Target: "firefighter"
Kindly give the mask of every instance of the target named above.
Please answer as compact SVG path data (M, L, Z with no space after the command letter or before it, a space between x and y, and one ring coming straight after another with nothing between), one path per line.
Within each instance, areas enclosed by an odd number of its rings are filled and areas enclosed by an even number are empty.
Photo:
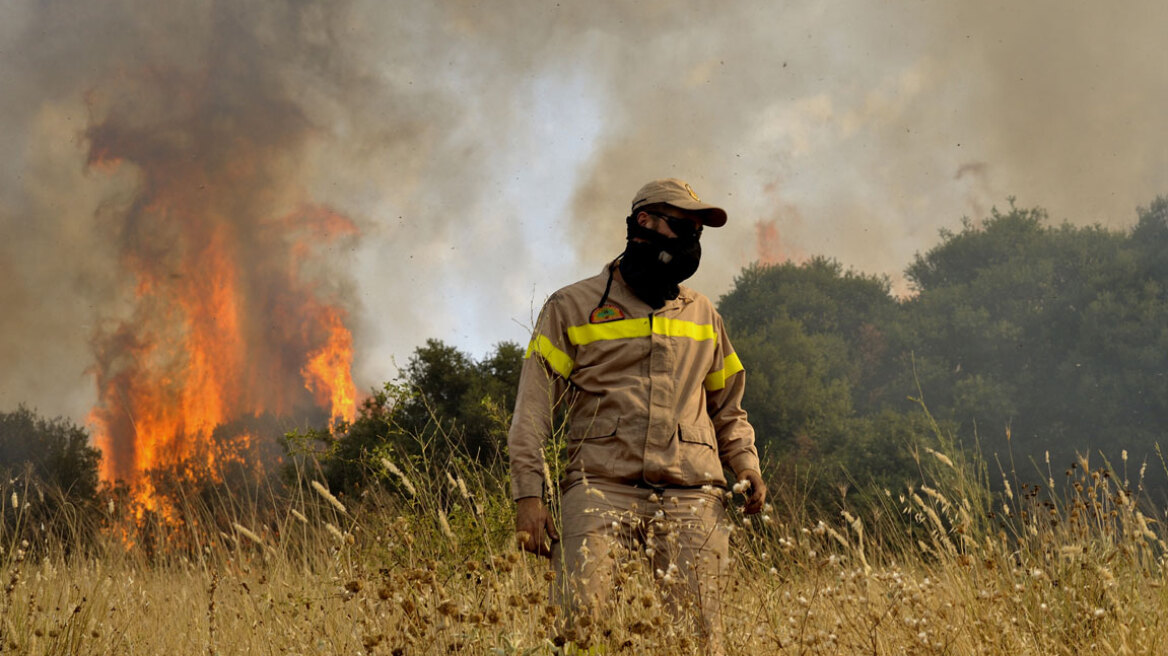
M568 633L579 636L596 624L613 585L614 566L624 557L647 558L677 619L692 618L710 653L721 653L720 596L729 562L724 469L732 471L746 497L744 512L751 514L761 511L767 498L752 429L741 406L745 374L716 309L707 297L681 284L698 269L702 230L726 224L726 211L703 202L689 185L675 178L650 181L637 192L627 218L627 248L598 274L552 293L541 311L524 361L509 438L512 495L517 503L517 537L523 550L551 557L556 574L552 595L564 611ZM567 466L557 485L547 474L543 447L554 434L564 440ZM547 504L558 496L561 527L557 531Z

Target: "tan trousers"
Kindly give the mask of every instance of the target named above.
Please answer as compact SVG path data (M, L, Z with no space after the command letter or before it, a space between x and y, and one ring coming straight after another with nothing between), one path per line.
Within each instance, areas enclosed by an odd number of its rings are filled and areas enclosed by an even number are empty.
M705 644L707 653L722 654L721 596L728 568L728 525L723 497L715 490L666 488L657 490L599 481L587 481L566 490L561 497L562 539L553 546L552 558L556 574L552 597L563 609L569 627L579 636L598 624L605 613L605 604L618 581L617 572L628 563L637 562L649 566L676 623L688 624Z

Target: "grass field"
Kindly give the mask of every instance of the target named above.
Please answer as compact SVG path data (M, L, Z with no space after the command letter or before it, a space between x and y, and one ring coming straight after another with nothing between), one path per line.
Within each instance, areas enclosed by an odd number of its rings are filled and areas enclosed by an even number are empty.
M634 560L622 569L619 590L604 624L578 645L557 634L556 609L548 604L549 563L512 547L512 508L499 476L464 468L427 475L414 466L378 459L382 484L360 498L337 498L309 473L291 490L260 504L258 492L179 500L177 521L143 521L111 499L95 520L60 511L47 524L32 525L36 505L48 502L34 487L1 480L0 549L0 652L26 654L400 654L701 653L698 641L663 609L652 574ZM726 585L725 637L730 654L1168 654L1168 599L1162 514L1139 505L1139 482L1083 462L1034 486L1004 479L1005 491L992 495L971 465L928 450L921 453L922 480L910 488L877 491L868 510L815 516L803 509L796 487L778 488L767 514L746 519L735 513L733 575ZM96 536L80 545L80 534Z

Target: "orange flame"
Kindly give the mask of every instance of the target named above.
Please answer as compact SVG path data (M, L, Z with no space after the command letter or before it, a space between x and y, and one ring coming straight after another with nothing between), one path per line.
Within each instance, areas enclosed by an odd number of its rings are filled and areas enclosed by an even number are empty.
M801 213L797 207L784 201L780 183L775 182L764 186L764 194L769 197L772 207L771 218L757 220L754 225L756 236L757 262L762 265L775 265L793 261L799 262L806 259L805 253L797 247L793 246L781 237L779 227L780 220L788 227L801 225L803 221Z
M355 418L357 402L356 388L351 377L352 341L350 333L344 326L338 311L333 308L326 308L323 324L327 327L328 335L326 343L309 355L308 362L301 370L306 389L313 393L318 405L331 407L330 420L334 422L340 419L351 422Z
M217 465L238 459L255 443L258 435L233 425L262 416L353 420L359 398L351 374L353 343L340 293L321 250L338 240L358 234L356 226L344 215L307 201L294 176L295 148L307 132L294 111L276 104L263 106L263 125L207 119L201 112L215 107L198 105L199 87L170 89L178 80L159 74L147 81L160 87L133 88L134 93L114 94L88 132L92 170L133 165L141 178L136 199L121 212L108 213L122 245L121 260L135 293L126 316L100 327L95 342L98 401L90 414L97 446L103 451L102 479L127 481L143 507L168 515L147 474L162 468L199 468L214 477ZM141 125L140 106L159 114ZM126 107L120 98L135 99ZM142 93L155 102L140 101Z
M756 221L755 226L757 241L757 250L758 262L763 265L779 264L788 260L789 256L784 251L780 237L776 219Z
M105 480L123 479L137 487L137 498L146 508L167 514L158 504L144 473L193 461L214 472L216 461L233 457L210 439L216 428L236 418L269 412L281 415L305 403L288 389L288 370L280 371L281 358L291 352L301 363L297 370L315 406L327 411L332 419L354 419L358 397L351 373L353 353L351 332L344 326L344 311L315 301L308 288L287 290L305 292L300 307L280 307L281 320L290 312L298 314L299 330L276 326L273 334L248 337L259 318L240 292L238 280L245 273L231 256L229 228L223 224L212 230L206 243L191 256L202 271L162 278L145 271L136 289L139 303L135 321L124 324L101 344L97 370L100 402L90 415L97 428L95 441L104 454L102 475ZM235 440L235 449L245 449L251 439ZM265 343L274 336L276 345Z

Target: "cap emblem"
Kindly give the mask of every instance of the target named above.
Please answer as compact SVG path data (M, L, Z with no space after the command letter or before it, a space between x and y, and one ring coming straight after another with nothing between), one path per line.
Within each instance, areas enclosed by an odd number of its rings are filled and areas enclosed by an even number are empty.
M688 183L684 183L684 187L694 201L701 202L700 198Z

